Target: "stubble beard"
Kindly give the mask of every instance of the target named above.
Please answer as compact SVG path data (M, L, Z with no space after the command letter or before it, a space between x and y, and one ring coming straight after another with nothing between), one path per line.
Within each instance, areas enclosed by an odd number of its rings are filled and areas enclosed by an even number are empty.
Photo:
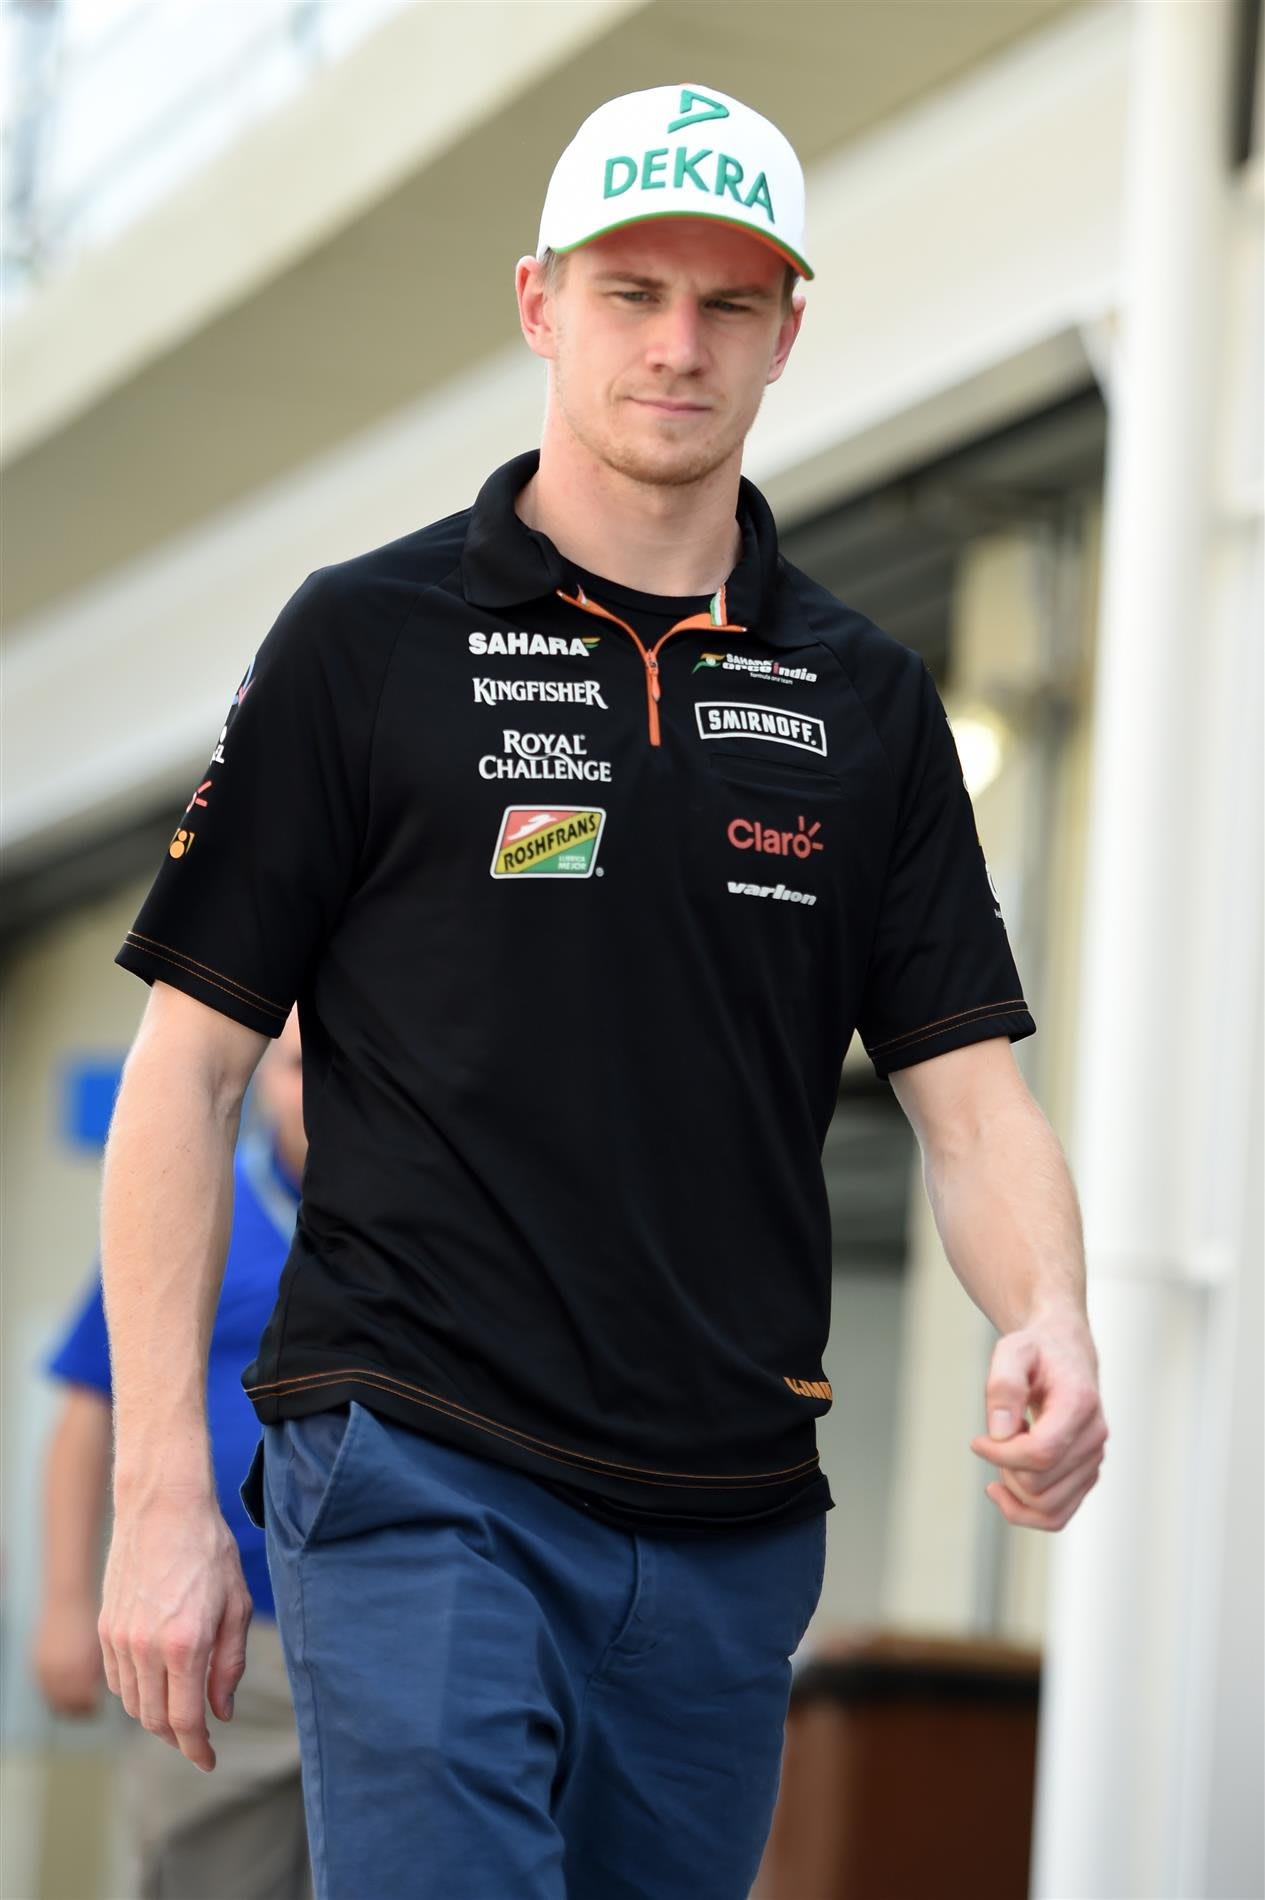
M731 419L704 440L691 445L677 444L664 440L659 446L636 440L631 432L621 435L612 422L593 421L576 413L569 401L565 377L557 375L554 392L562 418L581 446L602 465L629 481L651 488L684 488L700 484L740 452L751 422L742 425L738 418ZM617 405L613 415L625 412L634 418L638 412L630 405Z

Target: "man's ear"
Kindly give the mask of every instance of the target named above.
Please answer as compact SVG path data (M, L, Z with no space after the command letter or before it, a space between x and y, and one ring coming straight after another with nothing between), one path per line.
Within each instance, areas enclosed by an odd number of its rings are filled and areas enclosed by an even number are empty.
M535 257L525 256L517 262L515 277L516 292L521 330L529 348L540 357L551 360L556 356L555 292L546 284L543 265Z
M799 333L805 312L806 302L802 288L797 286L792 295L791 309L783 316L779 329L766 383L771 384L780 378L793 345Z

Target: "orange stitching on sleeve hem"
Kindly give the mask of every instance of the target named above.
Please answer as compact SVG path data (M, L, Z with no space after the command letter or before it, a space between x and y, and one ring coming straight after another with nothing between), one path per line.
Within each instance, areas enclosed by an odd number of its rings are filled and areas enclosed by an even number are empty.
M199 970L190 969L175 955L170 955L159 949L147 944L141 948L141 954L165 962L196 981L217 989L237 1003L259 1010L261 1006L249 996L244 996ZM277 1015L278 1020L284 1020L279 1013L269 1010L265 1013Z
M274 1396L348 1382L364 1383L455 1418L511 1442L518 1442L536 1455L556 1461L609 1471L628 1482L684 1488L717 1488L724 1485L746 1488L783 1484L819 1465L818 1455L774 1473L753 1475L676 1473L637 1466L626 1466L585 1453L569 1452L535 1436L491 1420L456 1401L426 1391L393 1375L368 1368L345 1368L269 1382L246 1389L247 1397ZM633 1472L648 1474L637 1478Z
M241 992L241 999L265 1008L270 1012L283 1018L288 1014L288 1010L233 978L171 946L164 945L135 931L128 931L125 942L133 943L145 953L158 955L165 953L166 959L179 967L188 966L189 975L207 972L211 976L220 979L220 983Z
M1021 997L974 1007L874 1044L867 1044L868 1053L872 1055L902 1042L925 1039L926 1035L973 1017L1027 1007L1025 998Z
M992 1017L1012 1013L1003 1005L993 1007L987 1014L974 1016L969 1023L965 1020L950 1023L946 1029L934 1028L921 1035L904 1039L902 1048L889 1052L899 1054L923 1041L934 1039L938 1034L948 1033L955 1027L973 1027L980 1023L991 1021Z

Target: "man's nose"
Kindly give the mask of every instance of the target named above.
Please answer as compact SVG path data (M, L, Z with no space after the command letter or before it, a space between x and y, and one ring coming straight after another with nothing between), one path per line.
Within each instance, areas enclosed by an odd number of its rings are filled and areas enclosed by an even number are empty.
M696 373L707 359L702 314L692 301L682 300L667 305L658 315L649 342L648 356L651 366L682 375Z

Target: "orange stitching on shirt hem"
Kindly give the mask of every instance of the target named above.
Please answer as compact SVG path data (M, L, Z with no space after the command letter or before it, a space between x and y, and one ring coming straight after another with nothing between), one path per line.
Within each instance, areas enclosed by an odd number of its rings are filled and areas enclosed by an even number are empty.
M164 945L133 930L127 933L127 939L145 947L166 950L172 960L183 959L191 968L190 973L199 970L206 971L242 991L243 998L264 1006L271 1011L284 1017L288 1014L288 1010L212 966L204 964L172 946Z
M618 1474L623 1481L653 1485L657 1483L685 1488L714 1488L720 1484L748 1488L785 1483L820 1464L818 1455L775 1473L749 1477L731 1474L681 1474L657 1471L652 1468L627 1466L586 1454L569 1452L546 1441L490 1420L455 1401L432 1394L392 1375L366 1368L352 1368L297 1376L247 1388L247 1397L310 1389L350 1381L363 1382L454 1417L511 1442L520 1442L536 1455L583 1466L592 1465ZM642 1478L629 1475L635 1471L649 1473ZM548 1451L538 1452L537 1446L548 1446Z
M1000 1012L1016 1008L1026 1008L1026 1000L1022 997L976 1006L909 1032L905 1032L879 1043L867 1045L868 1051L872 1055L897 1043L923 1038L941 1028L966 1020L971 1017Z
M256 1009L262 1008L249 994L243 995L226 986L232 979L220 982L198 970L188 969L177 954L169 954L149 944L140 947L140 954L164 961L196 981L218 989L234 1001ZM267 1013L276 1015L280 1020L284 1020L280 1012L269 1009ZM128 933L125 946L130 943L132 933Z

